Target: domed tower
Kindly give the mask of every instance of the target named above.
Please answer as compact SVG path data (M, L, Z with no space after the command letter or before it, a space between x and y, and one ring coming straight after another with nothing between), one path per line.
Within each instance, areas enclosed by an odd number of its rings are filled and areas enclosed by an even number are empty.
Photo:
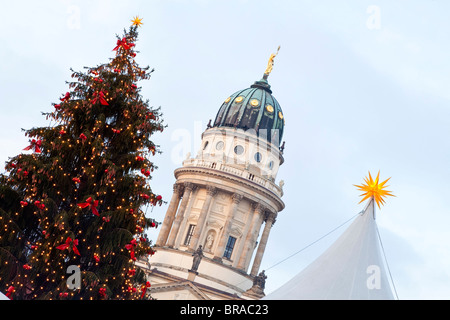
M275 181L279 166L284 162L281 144L285 121L280 105L273 95L267 80L273 65L273 54L263 78L245 89L237 91L224 100L213 122L209 123L202 135L201 148L195 156L184 161L182 167L175 170L174 192L156 242L157 252L150 260L151 268L152 296L159 299L257 299L264 296L264 277L259 270L270 232L278 213L284 209L282 183L277 185Z

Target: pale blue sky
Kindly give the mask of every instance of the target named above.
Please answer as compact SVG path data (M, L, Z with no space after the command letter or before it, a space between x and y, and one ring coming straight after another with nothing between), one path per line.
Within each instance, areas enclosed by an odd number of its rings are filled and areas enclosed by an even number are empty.
M276 180L284 179L286 209L280 213L271 234L262 265L265 270L306 246L353 216L363 208L354 184L361 183L369 170L374 173L381 169L381 179L391 177L390 188L397 197L388 199L385 207L378 211L378 223L399 299L450 299L450 217L446 202L450 194L450 115L449 12L450 4L444 0L426 1L326 1L207 1L111 1L9 1L0 12L0 163L21 152L28 143L20 129L48 125L40 111L52 111L51 104L67 91L71 67L76 70L106 62L113 54L117 34L129 26L131 17L138 15L144 18L137 47L139 64L157 69L151 79L142 84L144 97L155 107L161 106L169 129L155 137L164 153L154 159L160 169L154 172L153 189L170 200L174 173L185 153L178 154L180 143L176 135L182 130L190 135L190 153L196 154L201 134L226 97L260 79L265 69L269 55L282 45L269 81L286 117L285 142L285 162ZM323 251L344 230L340 229L330 236L288 260L268 270L266 293L270 293L295 275ZM153 217L162 222L166 206L153 210ZM149 235L156 240L156 232Z

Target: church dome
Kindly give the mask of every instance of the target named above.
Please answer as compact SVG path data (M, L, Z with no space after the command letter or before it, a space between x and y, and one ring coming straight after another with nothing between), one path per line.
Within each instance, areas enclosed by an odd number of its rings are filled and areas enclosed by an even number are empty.
M273 95L267 80L267 74L262 79L256 82L248 88L236 92L230 96L224 101L217 114L212 127L228 127L239 128L245 130L254 129L259 137L265 137L268 141L279 145L281 141L285 122L283 113L280 105Z

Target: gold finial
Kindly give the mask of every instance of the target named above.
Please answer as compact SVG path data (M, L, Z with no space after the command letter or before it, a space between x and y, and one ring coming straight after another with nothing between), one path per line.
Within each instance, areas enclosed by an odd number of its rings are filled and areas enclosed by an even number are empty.
M274 63L274 59L277 55L280 49L280 46L279 46L276 53L274 54L272 53L269 59L267 68L266 69L264 73L267 77L270 74L273 68Z

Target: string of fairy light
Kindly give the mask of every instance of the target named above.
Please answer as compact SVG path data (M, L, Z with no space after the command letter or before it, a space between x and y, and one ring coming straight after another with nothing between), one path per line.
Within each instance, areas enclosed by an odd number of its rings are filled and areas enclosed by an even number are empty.
M138 298L146 293L149 283L137 288L133 281L136 270L134 263L143 250L150 254L154 253L142 233L147 224L144 212L136 207L135 201L142 199L152 205L161 204L162 198L152 193L147 183L154 166L147 158L150 154L155 155L156 147L148 139L153 131L163 131L163 127L158 123L158 118L139 97L139 88L134 84L137 80L150 78L148 68L142 69L134 61L136 54L133 49L136 37L130 35L117 42L116 57L108 64L89 69L88 74L74 72L72 76L79 81L68 84L73 91L60 98L61 102L53 105L56 110L45 115L52 120L52 127L29 130L27 134L30 138L39 138L45 153L37 152L30 154L17 156L15 163L11 162L7 168L11 171L8 179L12 182L25 182L24 198L21 203L21 210L33 206L33 215L37 218L38 228L41 234L36 242L25 243L31 253L29 261L22 268L33 273L33 266L43 261L45 265L44 274L33 274L36 279L46 278L38 284L25 272L20 272L6 285L13 291L25 287L30 291L45 291L46 283L60 283L56 290L50 294L49 299L75 297L77 291L68 291L65 285L67 261L77 261L77 246L84 246L88 252L94 251L93 257L84 257L91 260L94 266L98 266L100 262L115 258L117 254L129 257L127 265L121 269L120 277L125 280L121 293L112 298L119 298L130 294ZM113 250L100 254L100 234L109 221L117 217L110 215L103 215L93 243L89 242L83 235L84 230L80 226L82 218L94 211L94 202L106 211L123 212L135 222L134 241L116 252ZM118 99L122 99L125 103L120 123L106 123L106 119L96 119L91 129L73 127L73 120L85 111L85 117L89 117L91 108L106 107L114 103ZM133 149L138 152L134 158L118 165L103 157L114 145L115 137L119 136L125 140L125 134L129 136ZM127 179L126 173L132 174L135 168L141 168L141 173L145 176L132 175L134 188L138 193L127 198L117 196L117 186ZM67 211L63 214L61 208L57 209L58 214L53 220L49 218L50 211L54 210L51 197L42 193L41 180L51 183L55 195ZM109 282L118 280L114 276L109 279L106 275L100 288L93 285L86 289L93 294L87 296L90 300L97 294L106 296ZM91 182L88 189L96 190L92 196L96 198L87 203L85 194L80 198L81 179ZM3 222L5 234L14 235L19 231L12 218L7 221L0 214L0 226ZM69 161L64 153L60 153L68 148L85 150L84 155L75 160ZM36 166L43 155L54 159L51 167L47 171ZM61 178L72 182L73 194L67 196L65 192L59 189ZM51 236L52 227L58 229L62 234L50 245L46 242ZM104 200L106 195L113 195L111 202L119 202L114 208ZM109 92L110 87L108 80L122 78L115 82L115 92ZM142 18L137 17L132 20L135 29L142 24ZM137 118L146 119L137 127L133 127L133 121ZM99 164L107 167L102 173L95 172ZM73 223L73 230L66 229L70 219ZM121 177L116 178L117 170L123 170ZM16 211L13 216L18 217L22 212ZM38 293L34 293L31 298L38 298ZM84 204L86 209L80 209L80 203ZM152 221L149 227L155 227L156 223ZM20 268L20 261L13 262ZM103 177L99 182L95 179L99 176ZM132 79L131 83L125 79ZM75 99L81 95L82 99Z

